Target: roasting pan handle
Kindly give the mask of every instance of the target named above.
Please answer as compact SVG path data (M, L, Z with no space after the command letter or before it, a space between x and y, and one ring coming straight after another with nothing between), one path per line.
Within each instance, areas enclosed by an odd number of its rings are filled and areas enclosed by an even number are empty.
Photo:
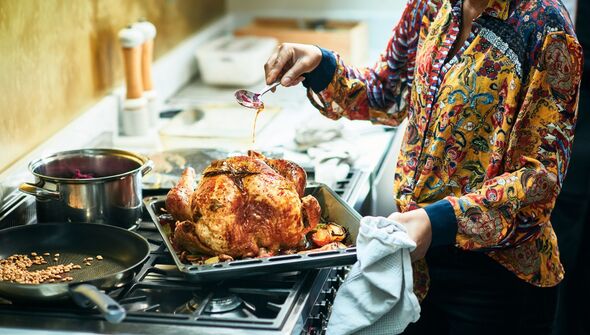
M19 190L24 193L35 196L37 198L42 199L46 199L59 200L61 197L60 193L56 191L52 191L42 188L37 185L25 182L19 186Z
M90 301L95 304L108 322L113 323L119 323L125 319L126 315L126 310L119 305L116 301L106 294L100 291L94 286L86 284L80 284L70 289L75 302L82 307L87 307L90 305Z

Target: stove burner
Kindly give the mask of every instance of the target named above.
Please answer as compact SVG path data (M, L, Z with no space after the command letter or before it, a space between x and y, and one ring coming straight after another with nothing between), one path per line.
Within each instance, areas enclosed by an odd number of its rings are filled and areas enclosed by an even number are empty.
M204 298L204 297L196 292L193 293L193 297L185 303L175 309L173 314L199 314L202 312L208 314L219 314L231 312L241 307L246 303L236 294L225 291L217 291L210 295L209 299Z
M182 305L176 308L173 313L176 314L193 314L198 313L203 302L203 297L199 295L195 292L193 292L193 297L185 303Z
M229 312L238 308L243 305L243 301L238 295L231 293L225 293L224 291L223 295L218 296L217 293L213 296L205 307L204 312L209 313L224 313Z

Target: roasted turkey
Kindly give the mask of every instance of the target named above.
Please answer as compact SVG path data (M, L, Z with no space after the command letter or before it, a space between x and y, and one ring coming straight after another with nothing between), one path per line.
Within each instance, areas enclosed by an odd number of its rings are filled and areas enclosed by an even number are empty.
M203 172L201 180L195 186L196 174L192 168L186 168L177 185L169 191L166 201L166 210L178 221L173 234L173 243L177 251L186 251L192 254L216 255L226 255L235 258L264 256L277 254L281 250L301 249L305 241L305 235L316 227L320 219L321 210L318 202L312 195L304 196L306 181L306 173L301 167L290 161L279 159L269 159L258 153L250 151L247 156L238 156L212 162Z

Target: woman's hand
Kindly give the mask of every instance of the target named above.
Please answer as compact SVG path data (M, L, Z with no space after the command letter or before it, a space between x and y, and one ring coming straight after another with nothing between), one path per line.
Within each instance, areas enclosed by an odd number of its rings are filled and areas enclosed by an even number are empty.
M430 220L425 210L423 209L417 209L409 212L401 213L397 212L390 215L389 218L404 225L410 238L416 242L417 246L415 250L411 254L412 261L415 261L424 258L430 246L432 239L432 232Z
M266 83L270 85L278 80L280 80L282 86L288 87L296 85L304 80L303 74L313 70L320 64L322 57L321 49L313 45L289 43L282 43L274 53L270 57L264 67L266 76Z

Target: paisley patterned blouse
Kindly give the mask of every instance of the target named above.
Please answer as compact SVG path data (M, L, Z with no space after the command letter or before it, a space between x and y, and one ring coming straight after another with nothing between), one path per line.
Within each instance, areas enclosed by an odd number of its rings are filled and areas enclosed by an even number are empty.
M558 0L490 0L486 10L474 21L470 37L452 58L448 54L459 34L462 0L410 0L381 58L373 67L358 69L346 66L337 54L324 50L321 65L305 77L311 102L327 117L369 120L386 125L398 125L406 116L409 122L396 168L394 190L398 207L402 212L424 207L432 221L433 245L455 244L458 248L483 251L525 281L538 286L555 286L563 277L564 273L550 216L567 170L577 116L577 104L582 65L582 53L567 12ZM415 264L415 291L423 298L428 285L427 269L423 261Z

